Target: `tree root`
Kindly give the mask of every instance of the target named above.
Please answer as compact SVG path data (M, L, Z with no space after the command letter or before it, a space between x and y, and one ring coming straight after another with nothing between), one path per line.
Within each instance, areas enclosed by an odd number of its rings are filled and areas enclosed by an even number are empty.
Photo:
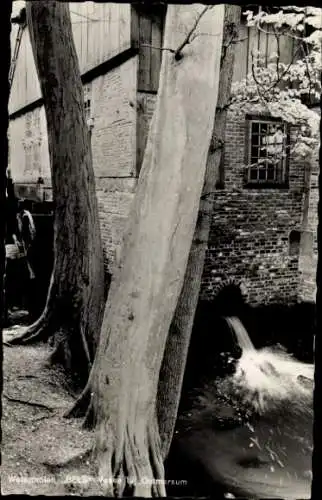
M44 415L37 417L33 419L32 418L32 422L39 422L39 421L51 418L56 414L53 415Z
M97 418L96 414L94 401L93 382L95 374L93 368L89 376L87 383L81 394L79 395L74 404L73 407L64 413L64 418L84 418L82 427L88 430L92 429L96 426Z
M80 397L76 402L72 408L64 413L63 418L85 418L82 425L83 429L91 430L95 427L96 423L96 414L94 410L93 398L92 398L90 393L86 391L85 393L82 393Z
M47 341L51 334L52 330L49 326L49 320L43 312L43 315L34 323L27 328L24 333L12 339L8 340L7 344L9 344L9 346L30 344L39 342L40 341Z
M48 469L53 470L65 468L65 467L76 466L83 462L87 459L91 457L92 451L92 447L90 447L85 450L80 452L72 457L60 462L56 462L44 461L41 463L46 466Z
M85 417L86 414L89 407L91 403L91 394L90 389L88 383L87 385L84 389L80 395L76 400L72 408L66 411L63 416L65 418L81 418Z
M165 497L166 495L164 476L164 471L158 434L153 430L156 430L153 425L148 431L145 439L136 435L135 429L130 428L127 424L122 449L116 449L111 453L112 446L109 446L108 442L110 438L106 435L106 430L103 425L100 436L100 442L97 450L98 454L99 476L102 482L104 490L104 495L120 497L124 494L139 497Z
M9 401L27 405L40 408L43 409L45 409L51 412L55 411L54 410L54 408L48 406L43 404L30 401L26 400L23 400L19 398L14 398L4 393L3 392L3 396Z
M86 412L82 427L85 429L90 430L95 428L97 420L96 415L96 413L94 409L93 398L91 398L91 400Z

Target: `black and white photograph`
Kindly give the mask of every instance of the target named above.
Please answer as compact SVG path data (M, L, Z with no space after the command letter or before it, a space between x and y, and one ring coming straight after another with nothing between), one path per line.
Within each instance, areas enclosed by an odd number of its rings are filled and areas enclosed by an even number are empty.
M1 201L0 296L2 340L1 495L43 496L321 500L322 400L322 209L320 205L322 24L322 8L313 4L181 3L150 1L127 2L40 0L2 0L0 10L4 89L1 104Z

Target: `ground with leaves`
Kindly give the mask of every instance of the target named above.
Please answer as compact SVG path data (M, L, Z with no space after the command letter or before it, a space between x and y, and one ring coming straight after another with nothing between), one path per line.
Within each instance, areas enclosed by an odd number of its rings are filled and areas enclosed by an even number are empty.
M2 411L2 454L1 477L1 493L6 495L13 494L41 495L101 495L100 487L94 479L94 472L91 457L91 451L93 444L93 433L82 429L80 420L63 418L65 411L71 407L74 399L64 388L62 374L48 365L49 347L44 344L33 346L19 346L9 347L4 344ZM4 343L21 332L24 327L14 326L4 331Z

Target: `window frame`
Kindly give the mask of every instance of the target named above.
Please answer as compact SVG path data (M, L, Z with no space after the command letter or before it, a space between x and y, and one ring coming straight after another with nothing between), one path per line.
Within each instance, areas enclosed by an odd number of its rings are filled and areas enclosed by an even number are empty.
M289 151L290 143L290 128L288 124L281 119L265 114L258 114L254 115L248 114L246 116L245 159L244 178L244 187L248 189L289 189L289 167L290 155ZM281 160L285 164L281 167L284 169L280 179L275 180L259 179L250 179L250 169L252 149L253 145L252 128L252 123L265 124L272 124L276 123L284 126L284 130L286 135L284 146L286 153L285 158ZM279 165L277 168L281 168Z

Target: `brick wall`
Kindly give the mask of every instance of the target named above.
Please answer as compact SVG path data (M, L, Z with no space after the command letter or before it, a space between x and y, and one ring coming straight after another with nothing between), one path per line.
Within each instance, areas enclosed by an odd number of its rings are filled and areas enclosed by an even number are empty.
M249 303L296 302L298 297L300 244L290 247L290 233L295 230L301 232L303 211L305 167L291 157L289 164L289 188L285 189L270 188L248 189L243 186L243 167L245 155L245 141L246 123L228 116L225 145L225 187L215 193L214 212L202 284L201 297L208 300L216 295L219 287L229 280L234 280L243 284L243 290ZM293 136L291 131L291 142Z
M136 88L137 58L134 57L108 73L97 78L91 82L92 109L91 114L94 119L94 126L91 139L92 143L93 165L96 181L96 186L103 243L107 270L112 272L116 254L121 241L122 234L133 196L137 180L136 161ZM45 182L44 187L47 193L47 198L51 199L51 187L46 122L43 106L10 121L10 165L14 183L30 183L35 185L40 174L39 165ZM39 143L38 151L39 161L32 157L27 163L24 145L26 141ZM34 118L40 115L40 121Z
M215 194L214 211L201 289L201 300L210 300L218 293L218 289L228 282L234 281L242 284L243 291L249 303L253 304L266 303L288 303L300 300L312 300L315 288L316 238L313 237L314 247L310 250L304 266L303 251L311 241L306 235L302 236L304 230L316 234L317 172L317 162L313 168L308 192L309 202L307 209L307 225L303 226L305 194L305 165L295 160L291 154L289 164L289 189L250 189L244 188L244 175L246 123L228 115L226 131L224 170L224 189L217 190ZM139 158L142 158L150 121L155 101L155 96L141 91L139 97L140 108L138 114L139 138ZM291 231L297 231L301 236L300 243L290 243ZM295 131L291 130L290 136L291 144L295 137Z
M94 170L97 178L116 177L132 177L136 175L136 163L135 159L136 141L136 111L135 107L136 97L136 73L137 61L135 56L120 66L97 78L92 83L92 94L93 106L92 113L94 120L94 126L92 134L92 145Z
M302 237L300 250L299 267L300 276L299 281L299 299L304 300L315 301L316 291L316 279L317 257L317 238L318 216L318 211L319 191L318 186L319 166L318 149L314 155L311 165L311 174L309 180L309 189L307 193L306 214L305 218L305 212L303 213L304 221L303 227L304 231Z
M133 58L106 74L99 77L92 82L92 90L94 126L92 133L92 142L93 164L96 180L96 186L103 244L105 256L106 269L113 274L113 268L121 242L123 232L133 197L137 181L136 172L136 85L137 59Z

